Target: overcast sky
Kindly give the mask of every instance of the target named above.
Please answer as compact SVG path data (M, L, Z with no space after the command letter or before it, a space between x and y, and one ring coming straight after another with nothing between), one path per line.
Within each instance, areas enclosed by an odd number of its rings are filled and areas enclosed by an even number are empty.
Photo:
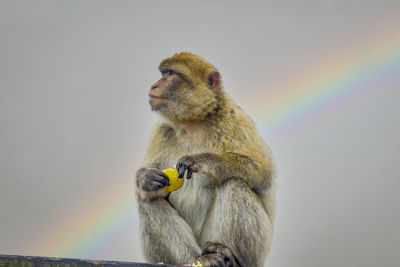
M271 146L278 169L278 209L272 248L267 263L270 267L371 266L399 266L400 230L399 109L400 91L400 4L397 0L255 1L10 1L2 0L0 7L0 254L15 254L131 261L143 261L139 244L138 223L133 191L134 172L139 168L149 134L158 117L150 111L147 98L148 89L160 76L157 67L162 59L183 50L199 54L214 64L220 71L226 90L240 106L252 116L266 142Z

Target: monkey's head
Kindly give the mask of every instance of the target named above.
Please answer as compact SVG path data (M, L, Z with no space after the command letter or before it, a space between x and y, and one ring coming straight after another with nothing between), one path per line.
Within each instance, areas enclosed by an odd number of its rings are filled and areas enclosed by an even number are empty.
M169 119L179 122L196 122L204 119L217 110L220 96L222 93L222 84L219 73L211 64L201 57L188 52L181 52L163 60L160 64L159 69L162 75L161 79L151 86L149 94L149 100L152 110L157 111Z

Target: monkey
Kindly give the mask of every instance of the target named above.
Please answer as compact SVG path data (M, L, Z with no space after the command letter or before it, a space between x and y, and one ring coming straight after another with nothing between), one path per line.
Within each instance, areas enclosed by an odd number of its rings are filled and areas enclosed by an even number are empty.
M271 152L269 147L258 134L254 123L224 90L220 73L214 66L203 58L190 52L180 52L161 61L159 68L162 78L150 87L149 102L151 110L160 114L161 120L155 127L152 133L142 167L136 173L135 189L138 208L142 248L146 261L153 263L161 262L178 265L199 262L205 266L262 267L265 261L271 245L273 225L275 217L275 196L276 186L275 169ZM168 177L161 171L175 165L180 177L186 177L183 185L179 190L169 193L160 189L169 184Z

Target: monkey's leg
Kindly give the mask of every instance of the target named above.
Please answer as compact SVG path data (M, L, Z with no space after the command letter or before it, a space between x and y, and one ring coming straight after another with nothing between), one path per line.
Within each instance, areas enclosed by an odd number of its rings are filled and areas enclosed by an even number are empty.
M138 199L140 227L144 254L147 261L154 263L162 262L170 264L179 264L192 263L199 255L201 250L191 228L186 222L170 204L165 198L156 198L149 200Z
M272 233L272 223L257 195L250 189L244 180L237 178L233 178L222 184L217 190L216 200L213 208L211 230L212 236L210 241L227 246L231 251L241 266L245 266L262 267L270 248ZM211 243L211 251L213 246Z

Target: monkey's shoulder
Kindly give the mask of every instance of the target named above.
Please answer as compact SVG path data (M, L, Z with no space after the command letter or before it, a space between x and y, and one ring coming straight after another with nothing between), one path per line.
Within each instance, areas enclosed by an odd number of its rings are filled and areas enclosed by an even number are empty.
M152 132L147 150L146 156L145 158L149 161L153 161L157 159L156 161L161 161L161 158L167 157L169 153L165 155L165 149L168 147L176 147L176 133L175 129L166 123L160 122L155 125ZM154 165L152 162L152 166Z
M239 107L237 107L234 112L222 118L221 119L218 124L215 128L215 135L221 139L225 139L229 142L238 142L244 144L250 145L252 143L257 143L260 141L260 137L257 131L256 126L252 119Z

